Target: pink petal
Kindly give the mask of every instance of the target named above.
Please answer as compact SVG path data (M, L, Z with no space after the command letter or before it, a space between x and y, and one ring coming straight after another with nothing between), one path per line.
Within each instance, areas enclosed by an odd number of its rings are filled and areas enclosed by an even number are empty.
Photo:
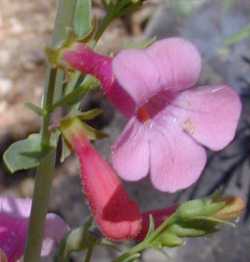
M197 141L213 150L220 150L230 143L234 137L241 112L241 103L238 95L232 88L225 86L215 86L213 87L203 87L186 91L180 94L173 103L173 107L171 109L172 114L174 114L183 130L197 140Z
M131 96L137 104L139 106L147 102L149 98L155 95L163 89L167 89L180 90L188 88L195 84L198 80L201 68L201 60L198 50L189 42L180 38L171 38L159 41L155 43L147 49L143 50L139 50L133 49L120 52L113 60L113 72L119 83Z
M160 73L161 79L165 89L181 90L189 88L193 86L197 81L199 77L201 69L201 58L199 52L194 45L190 42L184 39L180 38L169 38L164 40L158 41L150 47L148 48L147 53L152 58L153 62L157 68Z
M119 83L133 99L138 106L139 106L147 102L148 99L159 91L161 87L159 71L157 67L154 64L151 58L147 54L144 50L129 49L129 50L121 51L113 60L113 72L116 78Z
M149 148L147 135L145 126L139 122L133 117L128 123L123 132L120 136L117 142L113 145L112 150L112 161L114 169L116 170L119 176L126 180L133 181L139 180L147 175L149 170Z
M15 216L19 217L28 218L30 215L32 202L31 199L26 198L26 199L10 197L8 196L2 196L4 197L0 197L0 212L1 212Z
M0 197L0 248L4 251L8 258L8 262L14 262L23 255L24 251L25 243L27 239L27 235L28 225L31 209L32 202L31 199L26 199L10 197L6 196L7 197ZM47 214L46 221L45 234L43 243L42 256L46 256L50 254L55 246L61 240L68 229L67 225L64 222L60 217L54 214Z
M25 245L27 230L27 219L20 217L16 217L5 213L1 213L0 216L0 249L5 253L7 257L9 262L14 262L18 259L23 255Z
M154 186L158 189L165 192L172 192L189 187L192 184L198 179L206 163L206 153L204 149L194 141L177 126L171 118L168 119L160 120L152 126L150 133L150 144L151 174L151 179Z

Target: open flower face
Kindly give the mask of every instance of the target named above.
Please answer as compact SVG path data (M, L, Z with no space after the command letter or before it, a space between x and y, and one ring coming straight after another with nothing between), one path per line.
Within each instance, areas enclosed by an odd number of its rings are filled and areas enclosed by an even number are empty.
M136 104L136 108L134 113L122 134L114 146L112 158L114 167L124 179L133 181L141 179L149 173L153 184L159 190L171 192L188 187L198 179L206 163L206 153L202 145L212 150L220 150L230 143L234 136L241 110L241 104L238 96L233 89L227 86L211 86L195 88L191 88L198 80L201 68L201 58L195 47L188 41L177 38L171 38L157 42L147 49L143 50L131 50L123 51L113 59L113 74L122 88L126 90Z
M120 176L126 180L133 181L139 180L150 174L151 180L154 186L161 191L172 192L188 187L198 179L206 163L206 153L203 146L216 151L222 149L231 142L235 134L241 110L241 103L239 97L233 89L225 85L200 87L194 88L201 72L201 60L198 50L189 42L180 38L169 38L155 43L147 49L133 49L122 51L111 61L105 64L100 62L104 57L99 55L88 49L83 50L78 46L77 50L66 52L64 58L72 67L94 75L100 80L107 95L111 100L130 120L112 149L112 164Z
M27 235L28 225L28 221L31 209L31 203L32 203L30 199L24 199L9 197L1 197L0 200L0 257L7 257L8 262L14 262L23 256ZM46 218L45 233L44 242L43 240L42 256L48 256L52 252L55 246L63 237L67 229L66 225L61 218L54 214L48 214Z

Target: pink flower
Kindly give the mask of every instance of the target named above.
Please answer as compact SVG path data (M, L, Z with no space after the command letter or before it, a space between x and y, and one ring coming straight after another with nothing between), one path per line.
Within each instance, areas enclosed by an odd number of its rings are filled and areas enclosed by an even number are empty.
M74 119L69 122L62 123L61 128L64 136L79 158L81 167L81 177L82 183L86 197L89 202L91 210L96 222L104 236L112 240L124 240L133 239L138 234L141 229L141 217L139 209L136 202L132 201L123 187L120 180L108 163L101 158L101 157L92 146L86 136L84 128L80 120Z
M198 179L206 163L206 152L203 146L215 151L223 149L234 138L241 110L241 103L239 97L233 89L225 85L209 86L194 88L195 84L198 80L201 69L201 60L199 52L190 42L180 38L169 38L155 43L148 48L143 50L131 49L120 52L113 60L95 53L81 44L75 46L64 53L64 60L72 67L81 71L95 75L100 80L107 95L111 100L130 120L113 147L112 160L114 168L123 179L136 182L150 174L151 180L154 186L161 191L172 192L188 187Z
M24 253L25 244L27 237L28 222L31 209L31 203L32 203L30 199L24 199L9 197L1 197L0 200L0 249L2 257L6 256L8 258L8 262L14 262L18 259L22 257ZM43 243L42 256L47 256L51 253L55 246L64 236L68 228L61 218L54 214L48 214L47 216L45 230L45 237Z

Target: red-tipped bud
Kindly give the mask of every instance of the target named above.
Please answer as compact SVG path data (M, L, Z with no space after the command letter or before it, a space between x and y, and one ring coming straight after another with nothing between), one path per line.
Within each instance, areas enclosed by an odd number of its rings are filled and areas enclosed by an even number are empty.
M177 206L173 206L168 208L162 209L149 211L142 214L142 230L141 230L139 235L136 236L135 240L141 241L142 240L145 238L149 229L150 220L150 216L152 216L154 223L155 228L159 227L165 220L173 214L174 214L177 208Z
M108 163L101 158L101 157L92 146L86 136L81 121L75 118L76 119L66 120L62 122L61 129L64 136L79 158L81 167L81 179L85 194L88 200L94 217L103 234L108 238L112 240L124 240L133 239L140 232L142 219L136 202L132 201L123 187L120 180Z
M130 117L133 113L135 109L135 105L133 101L123 88L120 87L113 74L112 69L112 60L110 57L101 55L95 52L84 44L78 43L70 47L62 50L63 53L61 62L67 66L76 70L78 70L84 74L90 74L96 77L101 83L105 93L110 100L125 116Z

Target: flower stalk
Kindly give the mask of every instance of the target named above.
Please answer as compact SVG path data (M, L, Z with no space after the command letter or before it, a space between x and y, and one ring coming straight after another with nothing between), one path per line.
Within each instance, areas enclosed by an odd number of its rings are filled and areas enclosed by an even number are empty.
M29 226L28 235L29 235L24 257L24 262L36 262L40 261L40 257L43 234L43 231L48 204L50 191L52 183L54 171L55 157L54 152L50 152L41 162L39 167L38 167L34 191L32 208ZM43 109L45 113L42 120L41 134L42 138L42 147L46 148L50 146L50 137L49 126L51 115L50 108L53 104L55 92L56 88L61 88L63 82L57 81L57 77L60 77L56 69L49 67L47 81L44 92ZM55 32L54 30L52 45L54 46L66 38L66 28L71 25L72 19L74 13L75 1L61 0L59 2L58 12L55 24Z

